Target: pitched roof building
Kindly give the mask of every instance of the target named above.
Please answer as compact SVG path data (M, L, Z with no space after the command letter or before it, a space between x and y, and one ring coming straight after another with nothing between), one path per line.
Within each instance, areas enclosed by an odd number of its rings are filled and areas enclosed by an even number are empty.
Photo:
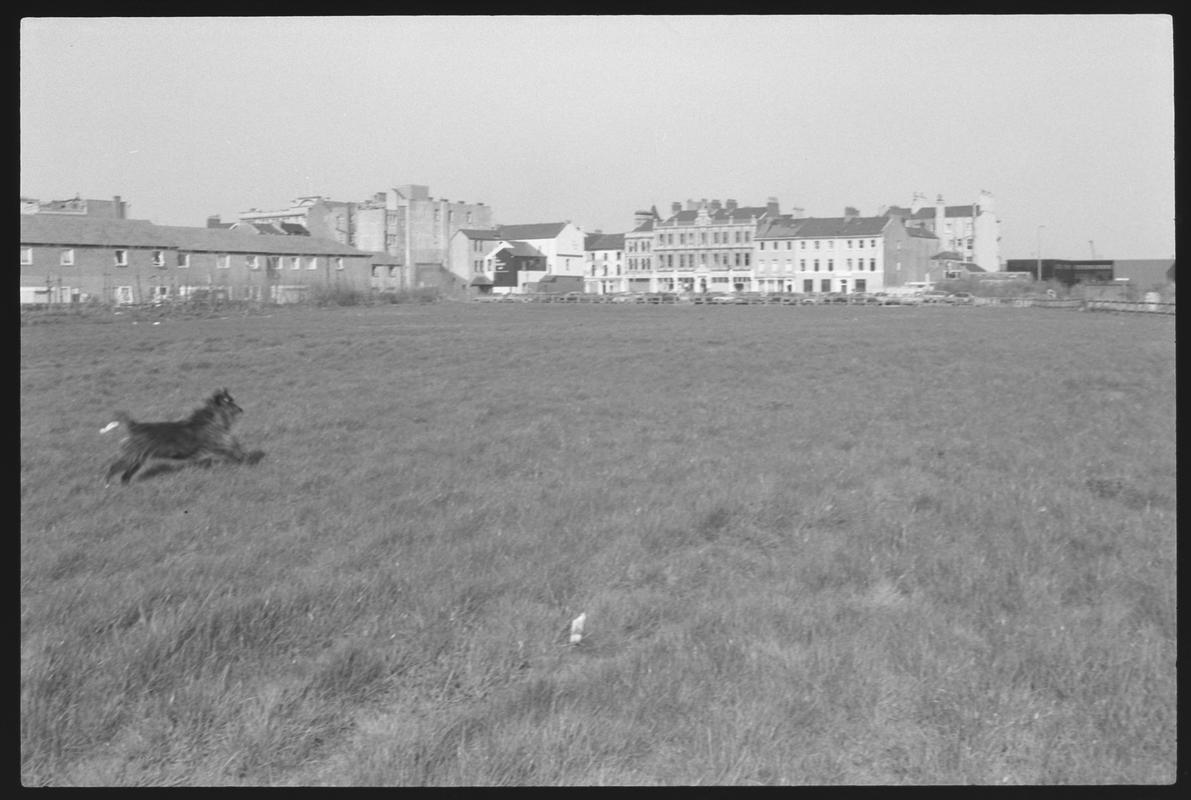
M301 295L304 287L332 284L367 290L372 254L329 240L305 236L268 235L224 228L160 226L144 220L106 218L87 215L22 214L20 219L21 277L21 302L76 302L92 297L105 302L139 303L191 296L195 291L216 291L226 298L281 301Z

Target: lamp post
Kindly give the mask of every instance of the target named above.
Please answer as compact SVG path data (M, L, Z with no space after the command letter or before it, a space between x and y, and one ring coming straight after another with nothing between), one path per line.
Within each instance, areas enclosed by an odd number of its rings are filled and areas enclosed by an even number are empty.
M1045 225L1038 225L1036 232L1036 240L1037 272L1037 279L1040 283L1042 281L1042 277L1041 238L1041 230L1045 228Z

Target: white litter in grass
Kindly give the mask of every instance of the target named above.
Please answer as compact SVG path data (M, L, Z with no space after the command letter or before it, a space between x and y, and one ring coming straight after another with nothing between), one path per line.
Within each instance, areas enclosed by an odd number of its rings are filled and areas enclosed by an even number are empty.
M119 425L119 421L112 421L100 430L100 434L108 433Z
M574 645L579 644L582 638L584 624L586 619L586 613L582 613L572 621L571 625L570 640L570 644Z

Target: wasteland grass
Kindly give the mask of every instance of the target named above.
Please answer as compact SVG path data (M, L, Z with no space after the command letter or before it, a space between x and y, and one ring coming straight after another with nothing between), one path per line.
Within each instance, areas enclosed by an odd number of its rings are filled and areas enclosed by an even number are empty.
M98 324L81 318L21 330L21 759L25 785L1024 784L1164 783L1175 779L1175 354L1173 320L1014 308L655 307L444 304L285 310L269 315ZM100 478L116 444L97 432L118 408L144 418L177 418L224 384L246 410L236 431L246 446L268 452L260 466L168 472L105 492ZM569 619L588 613L585 641L566 645Z

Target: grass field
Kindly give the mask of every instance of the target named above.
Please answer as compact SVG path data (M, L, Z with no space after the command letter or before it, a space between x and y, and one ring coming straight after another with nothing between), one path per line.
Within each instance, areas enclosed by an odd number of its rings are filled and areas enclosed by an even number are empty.
M220 319L69 320L21 327L21 768L25 785L964 784L1166 783L1175 780L1176 746L1176 487L1174 319L1011 308L440 305L296 310ZM142 420L180 418L223 385L246 411L237 430L246 447L268 451L260 466L169 471L104 491L102 477L119 437L97 433L119 408ZM567 645L570 619L588 614L583 643Z

